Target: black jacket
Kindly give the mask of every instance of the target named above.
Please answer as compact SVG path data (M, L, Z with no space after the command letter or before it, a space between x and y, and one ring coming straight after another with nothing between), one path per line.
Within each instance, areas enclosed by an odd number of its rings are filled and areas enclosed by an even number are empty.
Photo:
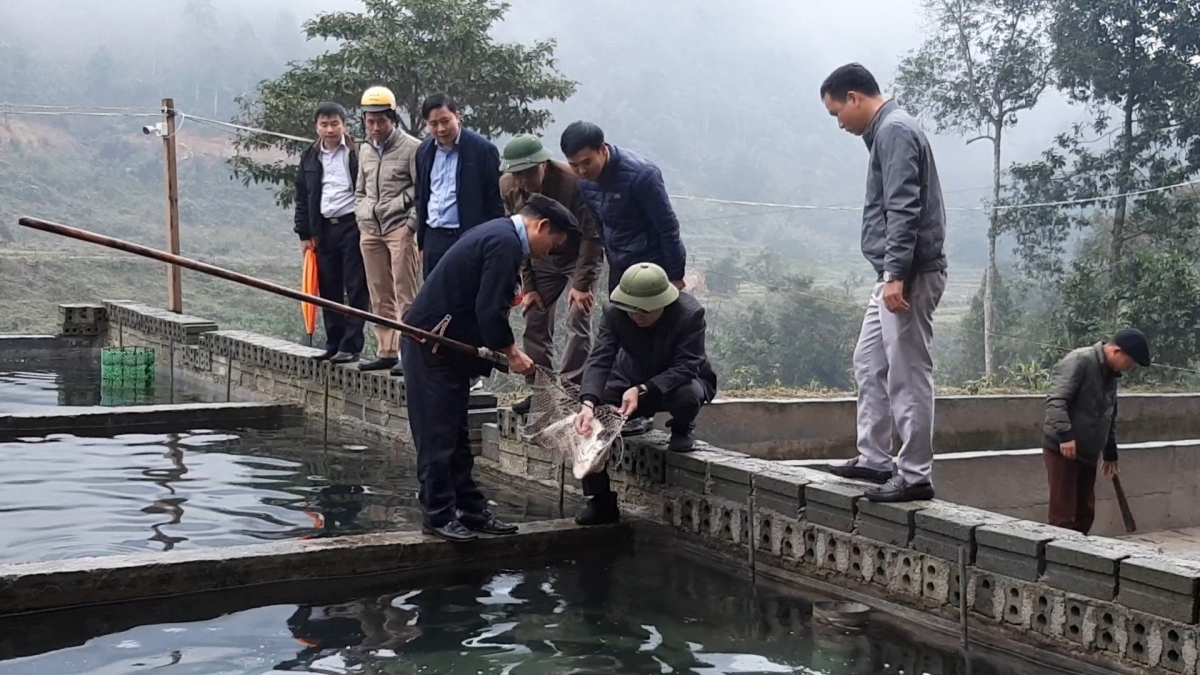
M490 141L481 135L463 127L459 139L459 151L456 192L461 234L474 227L490 220L505 217L505 211L499 187L500 173L499 169L500 159L498 150ZM417 234L418 248L424 251L424 238L428 228L428 207L430 195L432 169L436 153L436 140L431 137L423 141L417 151Z
M579 180L579 188L598 218L598 223L612 271L621 271L637 263L652 262L664 268L671 280L683 280L686 264L686 250L680 237L680 226L667 193L661 171L653 162L631 151L609 145L609 159L597 181Z
M610 379L616 379L624 388L644 384L647 388L665 394L698 378L707 381L715 391L717 380L706 353L704 309L694 297L686 293L680 295L678 300L665 308L662 317L650 328L639 328L625 311L611 305L604 311L597 339L585 367L580 398L598 405L603 401L605 389Z
M1118 387L1121 376L1106 364L1102 343L1072 351L1056 365L1047 401L1044 427L1045 447L1058 453L1061 443L1076 441L1076 459L1093 465L1101 456L1106 461L1117 461L1116 424Z
M322 217L320 206L322 197L323 165L320 158L320 141L318 140L302 153L295 182L295 199L294 230L301 240L307 240L314 236L320 236ZM355 142L347 136L346 140L349 153L349 172L352 191L356 186L358 171L358 159Z
M423 283L411 306L404 315L404 322L417 328L432 331L446 315L452 316L444 336L475 346L482 346L498 351L514 344L514 336L508 321L508 314L519 283L519 269L525 254L512 218L498 218L467 231L453 244ZM480 375L488 374L492 367L478 359L469 369Z

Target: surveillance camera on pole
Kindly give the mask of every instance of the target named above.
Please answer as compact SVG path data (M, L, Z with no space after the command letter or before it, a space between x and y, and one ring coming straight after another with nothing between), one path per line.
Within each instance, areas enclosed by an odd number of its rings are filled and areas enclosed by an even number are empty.
M159 138L163 137L166 133L166 125L163 121L154 125L143 126L142 129L143 134L148 135L152 134Z

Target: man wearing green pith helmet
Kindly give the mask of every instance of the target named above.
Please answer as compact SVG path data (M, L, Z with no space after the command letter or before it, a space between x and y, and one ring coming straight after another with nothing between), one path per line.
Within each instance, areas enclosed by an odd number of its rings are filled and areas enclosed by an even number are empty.
M595 345L585 367L581 390L582 405L575 422L579 434L591 434L595 407L602 404L616 405L623 417L649 417L663 411L671 415L671 435L668 451L689 452L695 448L694 424L701 407L714 398L718 381L706 353L704 309L692 295L680 293L661 266L642 262L627 269L610 296L610 306L605 310ZM619 519L616 495L610 489L608 474L603 470L583 477L582 489L590 499L587 508L575 519L581 525L611 523Z

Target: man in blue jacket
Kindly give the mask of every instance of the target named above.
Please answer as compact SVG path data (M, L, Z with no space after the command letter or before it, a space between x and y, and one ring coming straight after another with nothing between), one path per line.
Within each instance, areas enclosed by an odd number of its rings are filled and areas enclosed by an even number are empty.
M820 93L827 110L845 131L863 138L869 152L869 166L860 249L877 274L877 283L869 300L853 360L858 389L857 432L859 456L844 465L829 468L836 475L882 483L865 494L869 500L891 502L933 499L931 476L933 464L934 378L931 350L933 335L932 318L946 286L945 209L936 165L930 144L916 120L883 96L874 76L858 63L837 68L821 85ZM890 453L894 431L901 441L894 473Z
M638 154L605 142L603 131L596 124L578 121L569 125L561 136L560 147L572 168L580 177L579 188L597 216L609 264L609 293L616 288L625 270L638 263L654 263L664 269L672 283L681 291L684 287L686 251L680 237L679 223L669 199L661 172L654 163Z
M413 327L432 331L449 316L443 336L507 355L511 371L523 375L534 371L533 361L517 346L507 318L518 286L519 269L525 257L544 258L579 234L579 224L566 207L543 195L533 194L516 216L491 220L466 232L452 245L426 279L403 320ZM432 352L432 346L405 335L400 352L405 374L408 417L418 461L419 497L423 513L423 532L456 542L474 539L476 533L511 534L517 526L499 521L487 509L487 501L471 477L474 461L469 441L468 410L472 377L486 376L493 369L490 361Z
M430 134L417 150L417 248L422 252L424 277L428 278L437 263L455 242L471 228L493 219L504 217L505 211L499 187L500 173L500 159L498 149L482 135L461 127L461 117L456 102L447 94L433 94L422 103L422 114Z

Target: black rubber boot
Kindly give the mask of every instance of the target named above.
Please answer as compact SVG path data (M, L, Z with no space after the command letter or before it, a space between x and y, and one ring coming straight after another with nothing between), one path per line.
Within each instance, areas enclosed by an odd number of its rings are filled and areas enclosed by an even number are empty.
M615 493L610 492L606 495L600 495L590 498L586 507L575 519L576 524L583 526L589 526L615 523L619 521L620 514Z

